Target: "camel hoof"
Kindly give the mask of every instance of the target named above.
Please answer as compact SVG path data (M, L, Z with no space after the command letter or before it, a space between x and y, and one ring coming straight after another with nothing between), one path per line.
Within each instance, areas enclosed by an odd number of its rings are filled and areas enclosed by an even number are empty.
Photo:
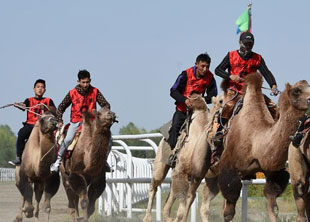
M167 218L162 221L166 222L173 222L173 219L171 218Z
M278 217L279 209L277 205L276 204L273 208L273 211L276 217Z
M22 222L22 218L18 217L17 216L15 220L12 221L15 222Z
M233 215L228 215L224 217L224 221L227 222L228 222L232 221L233 217Z
M296 221L297 222L307 222L307 219L304 217L298 217Z
M78 218L77 217L77 222L88 222L88 220L82 217Z
M48 215L51 211L51 208L50 207L46 207L48 208L45 208L45 211Z
M27 211L26 210L25 215L27 218L32 218L33 216L33 211Z

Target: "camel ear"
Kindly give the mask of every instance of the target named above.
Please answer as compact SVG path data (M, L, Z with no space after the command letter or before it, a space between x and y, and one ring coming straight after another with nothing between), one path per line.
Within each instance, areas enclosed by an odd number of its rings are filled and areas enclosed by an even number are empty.
M286 91L290 91L292 87L289 83L286 83L285 85Z
M92 113L93 116L96 116L97 112L96 109L93 109L91 113Z

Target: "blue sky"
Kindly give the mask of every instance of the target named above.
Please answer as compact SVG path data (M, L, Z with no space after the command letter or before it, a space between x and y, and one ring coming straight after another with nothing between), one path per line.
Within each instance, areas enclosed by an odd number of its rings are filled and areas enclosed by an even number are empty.
M1 34L0 53L1 69L0 106L33 96L33 82L40 77L47 81L47 91L45 96L52 97L57 106L69 90L75 87L78 69L88 69L92 76L92 84L101 90L118 116L120 122L114 125L112 131L116 135L120 128L131 122L148 130L155 129L171 119L175 108L173 99L169 95L170 88L181 71L193 65L197 55L203 52L208 52L212 58L211 69L212 73L228 51L239 48L235 22L247 7L248 1L203 1L165 0L151 1L142 0L120 1L86 1L78 0L58 1L0 1L0 20ZM279 1L255 0L252 7L253 33L255 37L254 51L261 54L278 82L279 89L283 91L285 82L293 83L301 79L307 79L310 46L309 17L310 1ZM16 134L27 115L15 108L0 109L0 124L8 124ZM65 120L69 120L70 109L66 109ZM216 77L218 85L222 79Z

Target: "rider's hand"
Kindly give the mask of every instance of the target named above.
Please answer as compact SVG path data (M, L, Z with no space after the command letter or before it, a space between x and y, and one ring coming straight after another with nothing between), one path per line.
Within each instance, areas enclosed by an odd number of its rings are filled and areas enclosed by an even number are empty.
M276 96L279 94L279 89L278 91L277 85L273 85L271 90L273 95Z
M14 105L14 107L18 108L24 111L26 107L25 103L19 102L15 102Z
M241 78L237 75L230 75L230 79L235 82L240 82L244 79Z
M185 103L188 108L191 108L192 106L192 104L190 100L188 98L187 100L186 98Z
M61 120L59 120L58 125L59 128L62 128L63 124L63 121Z

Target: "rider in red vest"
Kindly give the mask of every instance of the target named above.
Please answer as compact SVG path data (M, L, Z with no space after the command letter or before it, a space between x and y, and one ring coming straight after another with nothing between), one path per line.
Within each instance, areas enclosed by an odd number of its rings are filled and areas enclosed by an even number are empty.
M25 145L38 118L38 114L42 114L48 110L46 106L53 107L52 109L57 110L52 99L43 97L46 90L46 85L44 80L38 78L34 84L34 92L35 96L28 98L22 103L15 103L14 106L24 111L25 111L27 107L27 119L23 124L24 126L19 130L17 139L16 144L16 150L17 156L16 160L10 161L8 162L14 166L21 164L21 159L22 155Z
M217 96L217 89L216 82L213 75L209 70L211 59L208 54L201 54L196 58L196 62L194 66L187 69L181 73L178 77L176 81L170 90L170 95L174 100L175 98L176 110L173 116L171 128L170 127L168 142L171 148L174 149L179 135L179 132L187 116L187 109L190 110L191 106L190 100L188 99L189 95L193 92L199 93L205 96L206 103L211 103L212 96ZM171 162L170 165L174 165Z
M239 44L241 49L229 52L215 70L215 74L221 77L228 82L228 89L224 99L225 106L222 112L222 117L221 122L224 126L227 121L228 121L232 114L234 107L236 103L242 96L241 89L242 89L243 81L245 76L255 72L259 71L265 79L269 85L272 91L273 95L278 95L279 91L278 92L276 81L272 73L268 69L262 56L252 51L254 44L254 37L252 33L248 32L243 32L240 36ZM222 133L220 128L217 135L214 140L216 144L217 143L221 144Z
M67 134L64 140L61 145L58 153L57 160L51 166L50 170L53 172L58 172L59 168L62 158L68 147L74 139L75 134L82 122L82 112L86 110L90 112L94 109L96 109L96 102L102 107L108 107L110 110L110 105L98 89L90 85L91 80L90 73L86 70L80 70L78 74L78 85L74 89L70 90L58 107L57 112L59 118L62 119L63 114L67 107L71 105L71 110L70 125L68 129ZM61 119L60 126L64 123Z

